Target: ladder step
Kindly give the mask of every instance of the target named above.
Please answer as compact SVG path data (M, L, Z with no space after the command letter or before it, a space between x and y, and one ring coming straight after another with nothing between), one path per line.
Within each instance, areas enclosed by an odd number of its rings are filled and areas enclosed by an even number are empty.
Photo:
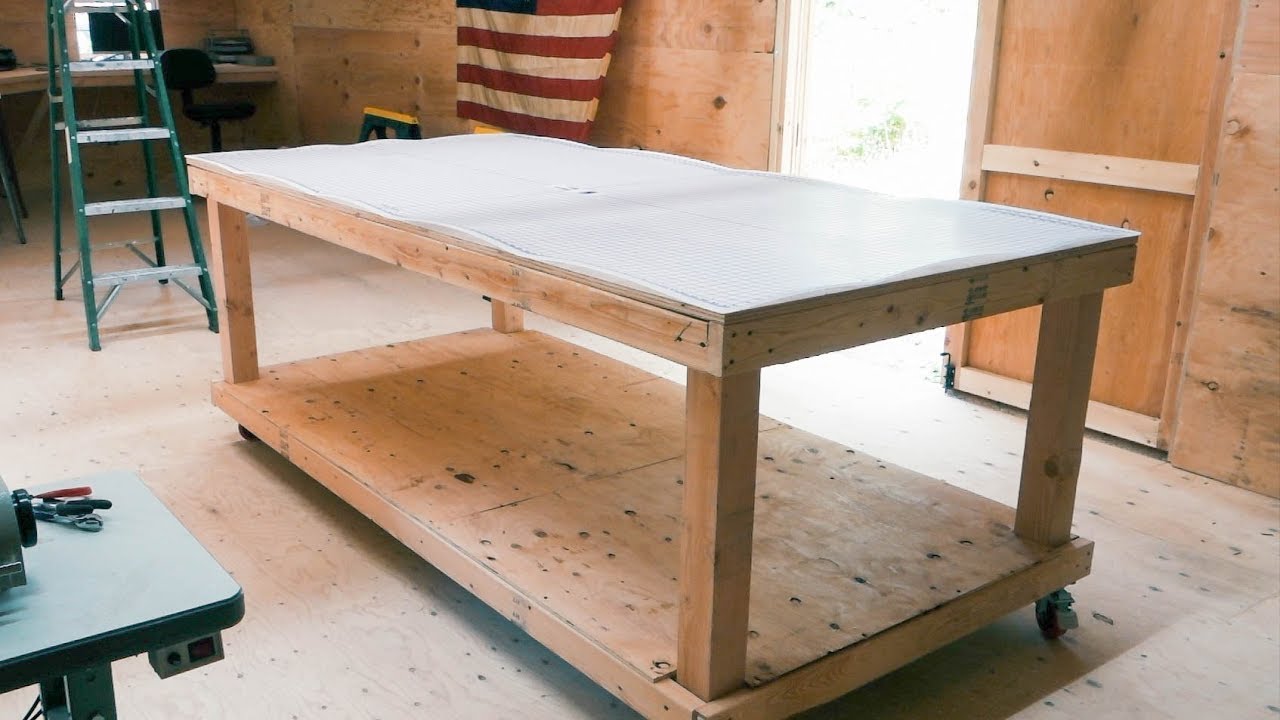
M167 128L159 127L147 127L145 128L135 128L100 130L81 131L75 137L80 144L105 143L165 139L171 138L171 133Z
M90 249L94 252L125 247L135 247L141 245L153 245L155 242L155 238L146 238L144 239L122 240L114 241L94 242L90 244ZM75 247L61 249L61 253L76 253L80 252L79 248Z
M72 2L66 5L66 10L78 13L126 13L131 10L130 3L117 0L107 0L99 2Z
M119 271L100 274L94 276L93 281L96 286L113 286L145 281L154 281L181 277L201 275L204 271L199 264L186 264L144 268Z
M156 198L146 198L100 202L86 203L84 209L86 216L93 216L140 212L168 209L181 208L187 206L184 197L158 197Z
M69 69L73 73L110 72L126 70L145 70L154 68L155 64L152 59L131 59L125 60L83 61L75 61L68 64Z
M139 245L154 245L157 240L153 237L151 238L128 240L108 241L99 243L95 243L91 245L93 251L112 249L124 247L135 247Z
M81 130L96 129L119 128L141 126L143 122L144 118L140 116L133 116L129 117L105 118L78 120L78 128ZM59 122L58 127L59 131L65 129L65 125Z

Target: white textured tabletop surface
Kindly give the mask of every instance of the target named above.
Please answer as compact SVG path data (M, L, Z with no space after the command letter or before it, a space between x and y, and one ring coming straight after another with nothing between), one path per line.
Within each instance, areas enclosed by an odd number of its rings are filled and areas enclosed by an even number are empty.
M889 196L838 184L767 173L742 171L661 153L601 149L570 142L510 134L486 134L420 140L385 140L346 146L318 146L199 155L200 161L367 212L492 246L506 252L612 282L633 286L712 312L730 313L950 271L1106 244L1139 235L1134 231L993 204Z

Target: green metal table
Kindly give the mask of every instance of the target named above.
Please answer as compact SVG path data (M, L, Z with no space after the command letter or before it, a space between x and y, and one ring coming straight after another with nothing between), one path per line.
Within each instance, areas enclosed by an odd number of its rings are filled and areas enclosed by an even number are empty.
M58 487L90 485L95 496L110 499L115 507L103 512L104 528L95 534L67 526L41 523L39 543L25 552L28 585L0 593L0 694L38 683L46 717L73 720L114 720L116 715L110 663L142 653L150 653L153 667L162 678L222 658L221 630L237 625L244 613L243 590L133 473L113 472L59 483ZM33 494L50 488L31 488Z

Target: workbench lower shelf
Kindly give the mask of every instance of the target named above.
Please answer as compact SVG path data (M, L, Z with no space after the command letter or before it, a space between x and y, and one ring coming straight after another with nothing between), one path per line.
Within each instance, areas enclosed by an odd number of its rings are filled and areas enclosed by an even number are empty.
M684 436L684 391L680 385L540 333L478 330L266 367L256 381L214 385L213 401L236 421L578 668L648 717L782 717L836 697L1088 574L1093 543L1078 539L1055 549L1015 537L1011 508L763 417L760 421L754 550L747 669L743 690L708 705L678 686L675 663Z

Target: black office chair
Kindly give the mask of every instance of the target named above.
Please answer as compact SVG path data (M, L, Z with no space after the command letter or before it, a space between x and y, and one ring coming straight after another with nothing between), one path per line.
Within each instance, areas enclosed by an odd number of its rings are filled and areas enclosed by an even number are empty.
M192 91L212 86L216 80L216 70L210 57L203 50L192 48L176 48L162 52L160 58L162 70L167 88L182 91L183 113L186 117L211 129L211 150L219 153L222 149L221 122L244 120L254 116L257 107L252 102L240 101L213 103L195 103Z

